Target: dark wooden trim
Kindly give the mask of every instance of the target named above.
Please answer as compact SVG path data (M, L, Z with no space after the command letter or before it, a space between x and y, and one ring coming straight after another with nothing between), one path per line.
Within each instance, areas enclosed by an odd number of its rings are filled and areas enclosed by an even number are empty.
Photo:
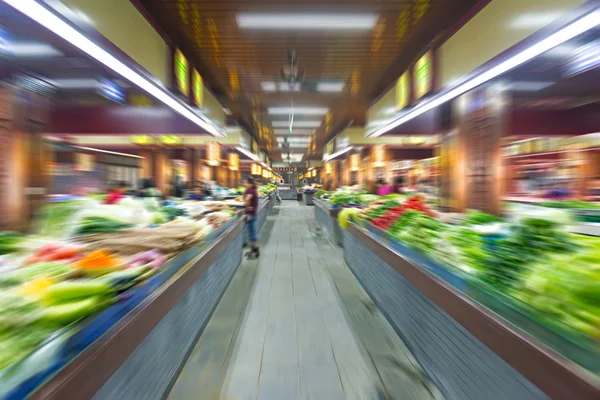
M60 399L83 400L92 398L95 394L131 354L192 286L218 258L228 246L243 229L243 223L240 218L236 223L219 237L195 259L175 274L173 278L137 307L125 318L115 325L100 338L48 382L32 395L31 399Z
M372 236L351 224L348 229L350 233L406 279L439 307L526 378L549 396L556 399L600 399L600 388L585 377L585 371L490 311L483 307L418 266L407 257L388 247Z

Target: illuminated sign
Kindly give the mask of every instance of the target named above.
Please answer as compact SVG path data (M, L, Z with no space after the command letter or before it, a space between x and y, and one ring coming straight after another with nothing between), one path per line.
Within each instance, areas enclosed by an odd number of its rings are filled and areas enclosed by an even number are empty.
M328 142L326 146L326 153L328 154L332 154L334 151L334 144L333 140L329 142Z
M103 78L98 82L100 83L98 87L98 92L101 96L105 98L122 104L126 102L125 91L119 86L115 83L107 79Z
M163 135L161 136L160 137L160 143L167 146L175 146L183 144L183 140L181 137L173 135Z
M258 152L258 145L256 141L252 140L252 152L255 154L259 153Z
M402 109L408 105L409 101L410 90L410 86L409 81L410 76L408 70L397 80L396 87L396 109L398 110Z
M204 107L203 106L204 94L204 89L203 80L201 76L196 69L193 69L192 80L193 99L195 104L200 108Z
M139 93L130 93L128 96L128 103L135 106L145 107L148 106L153 106L154 104L154 100L150 97L146 95Z
M155 138L151 136L147 135L137 135L131 137L130 140L131 143L137 145L151 145L155 144Z
M431 91L432 87L432 68L431 53L432 52L428 51L417 61L414 67L415 99L419 99L426 94Z
M236 153L229 153L229 168L230 170L237 171L239 168L239 155Z
M187 97L189 94L189 68L187 59L179 49L176 49L174 56L174 70L176 81L177 89L183 94Z
M332 171L331 163L326 163L325 166L325 172L328 176L329 175L333 172Z
M215 142L208 142L207 145L207 163L212 166L217 166L220 164L221 156L221 146L219 143Z

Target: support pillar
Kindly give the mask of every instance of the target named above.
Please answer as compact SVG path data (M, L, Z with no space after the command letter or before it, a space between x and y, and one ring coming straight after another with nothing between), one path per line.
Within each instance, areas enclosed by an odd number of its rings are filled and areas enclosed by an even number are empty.
M442 121L443 134L441 153L441 207L449 211L462 212L468 209L476 209L496 215L501 214L501 199L505 189L501 153L501 139L506 123L507 97L499 84L493 84L477 88L455 100L446 111L448 121Z

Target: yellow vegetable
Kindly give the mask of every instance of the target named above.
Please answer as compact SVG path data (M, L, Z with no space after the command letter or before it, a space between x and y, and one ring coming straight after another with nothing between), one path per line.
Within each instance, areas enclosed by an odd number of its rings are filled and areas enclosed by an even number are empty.
M51 279L41 277L43 278L38 278L23 284L19 287L19 292L24 296L28 296L37 297L46 289L56 283Z

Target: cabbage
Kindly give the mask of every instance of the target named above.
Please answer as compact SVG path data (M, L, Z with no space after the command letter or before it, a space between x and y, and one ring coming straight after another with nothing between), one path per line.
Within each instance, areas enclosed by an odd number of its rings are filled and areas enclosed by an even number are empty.
M367 205L371 203L375 202L379 200L379 197L376 195L368 194L358 195L361 204L363 204Z
M355 215L356 215L363 210L356 208L343 208L338 215L338 220L341 228L343 229L347 229L348 224L348 220L353 219Z
M161 212L154 212L156 213L152 213L152 223L155 224L163 224L167 222L168 220L166 216Z

